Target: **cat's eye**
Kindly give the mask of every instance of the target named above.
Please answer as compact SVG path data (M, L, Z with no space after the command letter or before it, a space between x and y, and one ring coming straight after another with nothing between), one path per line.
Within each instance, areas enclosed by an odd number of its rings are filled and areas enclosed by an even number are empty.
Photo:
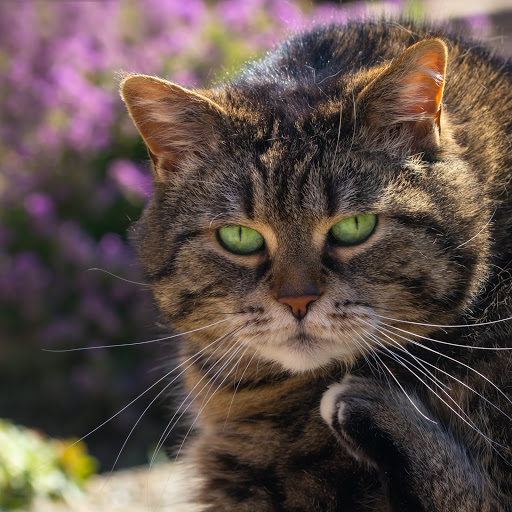
M217 236L220 243L225 249L235 254L246 255L254 254L264 248L265 242L264 237L257 231L245 226L239 225L227 225L218 229Z
M371 214L359 214L342 220L331 227L330 232L331 238L335 245L344 246L351 246L359 244L365 241L374 231L377 224L377 215Z

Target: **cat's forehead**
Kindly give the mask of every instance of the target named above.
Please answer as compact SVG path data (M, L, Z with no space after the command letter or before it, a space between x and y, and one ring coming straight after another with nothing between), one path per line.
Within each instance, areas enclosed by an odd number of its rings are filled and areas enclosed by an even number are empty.
M296 225L303 229L311 229L326 220L381 209L386 196L383 192L389 184L395 164L368 158L364 153L352 150L340 142L338 149L319 141L302 142L276 138L263 146L257 143L247 145L226 167L226 172L220 175L222 200L211 203L211 208L222 209L221 215L242 223L246 219L290 227Z

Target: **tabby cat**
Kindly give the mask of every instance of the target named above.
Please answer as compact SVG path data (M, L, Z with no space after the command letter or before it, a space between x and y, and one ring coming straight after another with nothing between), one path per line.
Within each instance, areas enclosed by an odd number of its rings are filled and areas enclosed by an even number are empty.
M154 194L134 232L141 261L165 321L186 336L176 337L188 401L199 435L185 443L186 456L200 477L193 501L201 510L230 512L399 511L512 511L512 323L511 279L512 245L512 64L465 38L409 23L355 21L345 26L320 27L295 36L218 88L191 91L153 76L129 75L121 84L122 96L147 146L154 170Z

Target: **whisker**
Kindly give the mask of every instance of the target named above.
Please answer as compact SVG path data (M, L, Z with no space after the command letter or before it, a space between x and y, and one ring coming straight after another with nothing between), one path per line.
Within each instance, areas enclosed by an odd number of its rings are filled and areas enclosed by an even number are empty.
M207 371L190 391L176 411L162 434L155 449L149 466L152 467L157 454L174 428L181 418L199 395L208 385L208 381L201 389L173 423L173 421L193 392L208 375L224 358L228 357L227 361L218 369L213 378L214 380L219 373L223 371L226 367L243 347L243 345L239 346L235 344L213 364L211 368ZM233 353L229 355L233 350L235 349ZM253 324L243 327L248 327Z
M380 342L379 345L386 349L395 360L404 367L412 374L443 403L458 417L472 429L481 436L494 448L494 445L504 448L505 447L485 435L476 425L470 417L447 391L444 389L432 378L430 380L441 389L441 390L455 405L460 412L460 413L455 409L445 400L429 385L414 372L411 368L393 356L397 356ZM432 423L438 423L432 420L431 419ZM413 363L409 362L407 363L411 364Z
M394 329L398 330L407 334L429 340L437 343L455 347L471 349L480 350L486 350L505 351L512 350L512 347L483 347L470 345L458 344L426 337L400 328L390 324L382 324Z
M176 462L187 438L190 433L193 429L201 413L211 400L215 394L220 388L225 381L231 374L235 367L239 365L239 364L249 347L247 345L244 351L232 369L228 373L224 378L205 403L205 401L215 381L214 379L204 397L200 407L196 416L194 420L190 426L181 444L175 457Z
M379 329L383 329L390 333L391 335L396 336L406 341L422 348L435 354L457 363L461 365L475 373L487 382L499 392L508 402L512 404L512 400L500 388L484 375L465 363L443 353L435 350L409 338L400 335L392 331L390 331L379 325ZM423 339L434 341L427 337L416 335ZM409 333L400 329L403 332L414 335L414 333ZM393 326L387 326L390 327L395 327Z
M83 351L87 350L108 348L121 347L140 345L152 343L166 340L181 336L202 330L232 319L235 316L231 316L205 326L185 332L151 340L122 344L107 345L97 346L81 347L69 349L40 349L45 352L58 353L68 352Z
M357 340L349 333L347 333L351 339L357 347L360 353L363 357L374 375L374 369L379 375L380 373L379 369L374 366L367 355L365 350ZM365 342L365 346L369 351L373 352L373 350L371 346ZM353 327L351 327L352 332L357 333ZM378 361L375 360L375 362L378 366ZM387 376L385 373L386 377L387 379Z
M442 325L425 323L403 320L393 318L381 315L374 313L374 316L388 320L394 321L407 324L417 325L430 327L443 328L471 328L476 326L480 326L491 325L503 322L512 320L512 317L509 317L492 321L489 321L472 324L450 325ZM511 350L512 348L486 347L471 347L471 348L491 350Z
M450 389L448 385L444 383L422 364L421 360L411 353L404 347L376 326L361 319L360 320L372 328L376 329L378 333L386 336L395 348L405 353L414 359L420 365L421 369L415 364L407 360L395 352L389 350L386 344L388 342L380 337L373 333L368 333L365 329L365 332L381 346L391 353L395 357L397 357L403 360L407 363L411 365L428 378L435 379L438 385Z
M63 449L64 452L80 442L84 440L98 430L111 421L123 412L132 405L143 396L165 379L175 371L179 368L184 365L192 359L196 357L214 344L219 341L220 337L202 349L192 356L188 358L170 371L165 374L149 387L126 405L116 413L82 437L74 442Z
M234 390L233 396L229 406L226 418L222 432L223 433L225 429L230 413L235 396L237 392L245 374L251 363L254 358L259 351L255 349L255 351L244 370ZM235 382L236 380L236 374L235 376Z
M94 271L98 271L109 275L127 283L139 285L144 287L151 288L151 284L138 282L124 278L118 275L104 269L94 267L86 270L87 272Z
M469 390L474 393L479 397L492 406L503 415L512 422L512 418L508 415L495 404L489 400L483 395L463 381L454 376L448 372L425 360L411 353L404 347L394 340L388 335L378 329L379 332L388 338L394 343L396 347L400 349L412 357L417 361L427 365L442 373L450 378L454 380Z
M139 423L149 409L154 403L175 381L197 361L201 356L201 351L192 356L196 358L168 383L160 391L151 401L140 415L126 437L124 442L116 458L112 467L111 472L114 470L121 455L132 434ZM232 332L224 335L216 339L213 343L224 340L233 333ZM220 343L216 350L224 344Z
M195 398L192 401L179 416L176 421L174 421L180 412L181 409L197 387L207 376L223 359L229 355L236 345L233 345L212 365L185 397L180 405L176 410L162 433L153 453L150 463L150 468L151 468L158 453L174 428L183 415L193 402ZM219 347L210 355L205 363L213 356Z
M373 355L387 371L389 374L397 384L406 397L412 405L418 412L418 413L428 421L433 423L437 423L435 421L429 418L424 414L410 397L396 377L388 367L382 360L378 353L374 350Z
M481 230L468 240L465 242L456 247L455 249L460 249L458 248L462 247L470 242L474 239L481 233L485 230L492 220L497 210L498 209L495 209L492 214L491 216L485 225Z

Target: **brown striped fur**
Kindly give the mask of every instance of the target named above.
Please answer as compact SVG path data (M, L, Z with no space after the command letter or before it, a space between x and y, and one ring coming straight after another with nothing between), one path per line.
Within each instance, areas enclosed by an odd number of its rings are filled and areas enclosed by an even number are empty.
M189 91L159 79L138 75L126 77L121 92L153 158L155 192L134 232L138 251L165 321L182 332L196 330L175 343L182 359L193 358L184 375L200 433L185 449L204 482L195 499L205 510L246 512L287 511L512 511L511 356L508 351L482 350L473 347L511 348L512 323L506 321L483 326L444 328L438 326L492 322L512 316L510 300L512 249L512 129L512 66L477 44L457 36L410 24L369 22L321 28L295 36L262 60L249 64L240 76L211 90ZM360 213L378 214L377 229L364 243L341 248L329 242L329 229L339 220ZM245 225L265 236L265 249L248 257L227 252L218 242L217 230L225 224ZM284 289L288 295L319 296L300 320L275 295Z

